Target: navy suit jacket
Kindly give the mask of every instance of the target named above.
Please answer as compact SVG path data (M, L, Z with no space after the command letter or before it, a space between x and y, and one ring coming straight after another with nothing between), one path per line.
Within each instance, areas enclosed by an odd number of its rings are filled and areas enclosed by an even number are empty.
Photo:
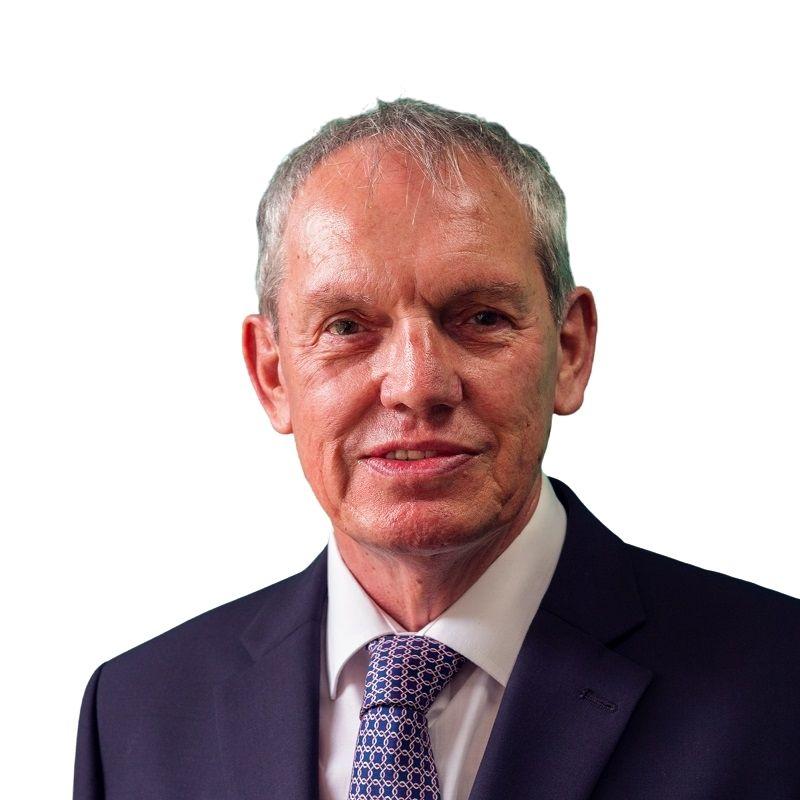
M552 483L567 512L568 526L563 550L550 586L526 636L508 684L469 800L580 800L664 800L764 798L770 800L800 799L800 601L735 579L708 572L626 544L598 522L563 483ZM326 555L324 550L304 572L206 613L100 666L89 682L81 709L74 788L76 800L235 800L308 800L318 797L318 717L321 629L326 597Z

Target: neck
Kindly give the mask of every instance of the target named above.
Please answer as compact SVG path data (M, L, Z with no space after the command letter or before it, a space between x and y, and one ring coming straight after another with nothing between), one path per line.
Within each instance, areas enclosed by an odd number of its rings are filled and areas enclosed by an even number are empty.
M345 564L362 587L374 602L408 631L418 631L442 613L466 592L521 532L535 511L541 493L541 473L527 501L511 521L463 547L436 553L399 553L365 545L345 533L334 531L338 548Z

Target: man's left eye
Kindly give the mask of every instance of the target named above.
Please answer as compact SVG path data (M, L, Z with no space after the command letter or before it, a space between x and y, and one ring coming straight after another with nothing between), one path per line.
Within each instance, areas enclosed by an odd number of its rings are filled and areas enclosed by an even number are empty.
M326 330L336 336L347 336L360 332L360 324L351 319L338 319L329 324L326 328Z
M468 319L473 321L480 327L493 327L504 322L506 319L501 313L488 309L477 312Z

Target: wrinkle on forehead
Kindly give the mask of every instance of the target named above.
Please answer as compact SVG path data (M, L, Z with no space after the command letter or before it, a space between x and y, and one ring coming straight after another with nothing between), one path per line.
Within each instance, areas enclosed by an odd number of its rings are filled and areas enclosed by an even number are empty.
M449 188L429 179L424 171L407 153L383 149L366 149L361 142L335 153L312 172L291 207L284 238L289 280L295 291L307 291L316 279L333 277L349 284L349 289L370 287L370 294L401 290L406 295L414 294L412 274L454 278L463 270L491 273L498 264L536 263L525 210L517 195L508 191L494 170L473 159L464 158L458 183Z
M302 219L297 243L303 255L309 262L318 265L325 261L333 253L344 251L352 257L356 252L352 236L352 225L344 208L339 209L333 208L325 203L319 203L310 207Z
M346 202L367 210L375 204L377 192L390 192L404 199L403 206L411 211L410 223L414 223L417 211L422 203L434 205L439 194L447 195L447 204L457 208L459 215L484 220L489 216L484 192L497 196L510 194L515 201L519 199L499 165L491 156L470 152L457 143L450 151L443 151L435 163L422 164L411 154L392 142L367 138L357 140L334 152L314 168L298 192L293 205L305 206L309 195L329 196L335 193L335 184L346 183L348 188ZM477 191L473 185L480 182L482 191ZM468 177L478 178L471 182Z

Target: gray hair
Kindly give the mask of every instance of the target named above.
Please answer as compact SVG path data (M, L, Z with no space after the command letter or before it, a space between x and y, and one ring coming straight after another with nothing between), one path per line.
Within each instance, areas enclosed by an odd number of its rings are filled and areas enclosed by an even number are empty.
M257 218L259 249L256 282L260 313L269 317L277 332L277 295L283 275L282 241L289 209L298 189L317 165L334 152L352 142L377 137L388 146L402 150L417 162L427 178L439 183L443 162L459 175L457 152L464 152L480 157L490 157L499 164L502 175L519 194L530 218L536 257L541 266L554 319L561 322L566 298L575 285L570 268L566 234L566 214L564 196L542 155L532 146L519 143L499 124L488 122L474 115L452 111L418 100L400 98L391 102L378 101L376 107L353 117L333 120L323 126L315 136L291 152L277 168L259 204Z

